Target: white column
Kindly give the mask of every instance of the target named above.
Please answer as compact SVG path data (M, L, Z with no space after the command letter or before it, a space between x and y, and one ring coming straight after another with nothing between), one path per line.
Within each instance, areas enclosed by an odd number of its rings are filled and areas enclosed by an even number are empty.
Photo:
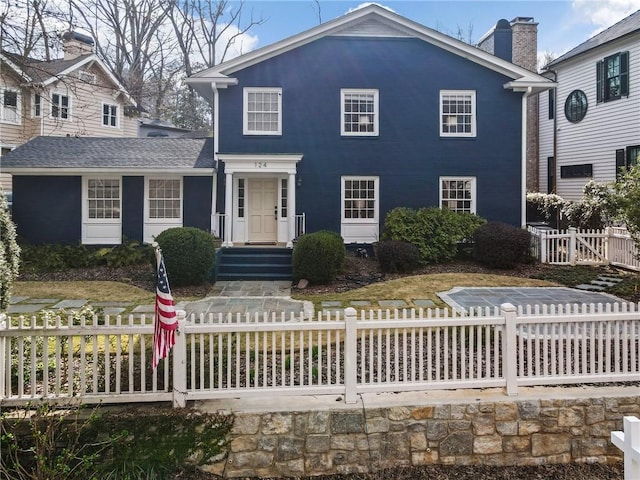
M288 240L286 245L289 249L293 247L293 242L292 242L295 237L296 205L296 198L295 191L296 187L295 182L295 174L291 173L288 177Z
M225 213L224 236L223 247L229 247L233 246L232 239L232 229L233 221L232 214L233 210L232 206L233 190L233 173L226 173L225 194Z

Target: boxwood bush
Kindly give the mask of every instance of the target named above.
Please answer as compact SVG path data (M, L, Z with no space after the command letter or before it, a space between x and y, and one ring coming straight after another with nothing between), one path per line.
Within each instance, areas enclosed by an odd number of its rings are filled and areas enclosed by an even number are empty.
M466 239L472 238L474 230L487 221L483 218L472 214L456 212L450 210L433 207L422 208L415 210L404 207L400 207L390 211L386 216L382 233L382 240L398 240L407 242L416 246L420 253L420 262L424 264L450 261L456 256L458 243Z
M479 262L493 268L510 269L515 267L517 263L523 263L530 259L529 251L530 243L530 233L524 229L503 223L499 222L490 222L478 228L474 234L474 244L473 257Z
M386 273L399 273L410 272L416 269L420 264L420 252L416 246L407 242L399 240L387 240L379 243L376 248L376 256L381 270Z
M294 282L304 278L311 284L322 284L331 282L343 269L346 256L346 249L342 237L335 232L323 230L301 236L295 246L292 258L292 272Z
M162 251L169 281L171 287L175 287L202 284L206 282L215 263L215 252L214 237L205 231L192 227L175 227L164 231L155 238Z

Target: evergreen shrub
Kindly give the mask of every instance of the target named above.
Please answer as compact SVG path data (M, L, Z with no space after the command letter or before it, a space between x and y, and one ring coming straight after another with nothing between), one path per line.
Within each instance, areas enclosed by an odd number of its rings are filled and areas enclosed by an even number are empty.
M292 266L293 280L307 279L310 284L323 284L331 282L343 269L346 256L346 249L342 237L335 232L323 230L301 236L296 243L292 258Z
M192 227L176 227L165 230L155 238L162 251L169 281L171 287L198 285L206 282L215 263L215 250L214 237L205 231Z
M530 241L530 233L524 229L503 223L499 222L491 222L481 226L475 231L473 256L475 260L492 268L510 269L515 268L516 264L527 262L530 257L529 253Z
M401 273L410 272L416 269L420 264L420 252L416 246L407 242L399 240L387 240L379 243L376 249L376 257L382 271L386 273Z
M472 238L474 230L487 221L481 217L467 213L455 212L450 210L433 207L422 208L415 210L404 207L400 207L390 211L386 216L381 240L398 240L407 242L416 246L420 253L420 262L424 264L450 261L456 256L458 243L466 239Z

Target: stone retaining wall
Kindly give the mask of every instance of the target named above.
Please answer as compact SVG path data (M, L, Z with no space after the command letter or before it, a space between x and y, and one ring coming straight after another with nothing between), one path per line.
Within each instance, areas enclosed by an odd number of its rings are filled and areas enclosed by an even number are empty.
M610 432L622 429L622 418L626 415L640 416L640 393L602 397L594 387L591 397L523 399L504 397L498 400L442 403L374 408L364 406L332 408L320 411L299 411L268 413L250 413L234 412L236 416L228 458L223 462L210 466L206 469L228 478L251 476L294 476L373 471L390 467L432 464L461 464L516 465L579 462L608 462L621 460L623 454L610 443Z

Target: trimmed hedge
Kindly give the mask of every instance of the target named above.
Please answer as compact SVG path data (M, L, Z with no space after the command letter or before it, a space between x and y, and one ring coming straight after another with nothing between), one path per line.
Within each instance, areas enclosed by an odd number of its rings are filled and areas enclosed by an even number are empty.
M192 227L176 227L164 231L155 238L162 251L169 280L170 286L175 287L204 284L215 264L215 250L214 237L205 231Z
M407 242L399 240L387 240L379 243L376 247L376 257L382 271L386 273L399 273L410 272L416 269L420 264L420 252L416 246Z
M475 260L492 268L510 269L515 267L517 263L523 263L528 261L530 257L529 253L530 241L531 236L529 232L521 228L499 222L490 222L480 227L475 231L473 256Z
M342 237L335 232L323 230L301 236L298 240L293 251L292 260L292 272L294 282L304 279L308 280L310 284L323 284L331 282L343 269L346 256L346 249Z
M410 243L416 246L420 253L420 262L424 264L450 261L456 256L458 243L473 236L473 232L487 220L473 214L456 212L450 210L433 207L423 208L416 210L404 207L400 207L390 211L386 216L382 233L382 240L398 240Z

